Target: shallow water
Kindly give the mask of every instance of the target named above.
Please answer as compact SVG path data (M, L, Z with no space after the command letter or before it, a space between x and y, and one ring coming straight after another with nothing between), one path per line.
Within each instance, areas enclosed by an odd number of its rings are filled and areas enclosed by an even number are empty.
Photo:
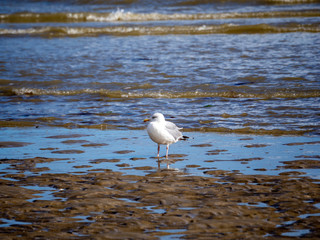
M155 158L157 147L148 137L146 131L136 130L117 130L73 129L46 127L32 128L2 128L0 139L0 181L1 195L0 236L23 236L27 238L38 236L48 239L63 238L76 238L99 237L101 233L110 234L115 238L130 238L162 239L214 237L222 234L226 240L235 235L248 238L311 237L317 236L319 210L319 136L279 136L188 132L191 139L171 145L168 160L163 157ZM165 155L165 149L161 148L161 156ZM258 227L258 231L251 231L253 226Z
M70 129L60 128L23 128L17 129L7 128L2 130L3 134L0 138L0 155L2 159L20 159L28 164L28 159L37 158L51 158L56 160L49 162L38 163L30 168L30 172L38 170L43 173L84 173L96 169L95 171L110 169L128 175L132 174L144 176L160 169L167 169L167 163L172 170L189 175L208 176L216 170L235 172L247 175L261 174L270 175L286 174L291 175L306 176L316 179L320 178L317 167L300 166L298 169L293 162L304 161L319 161L319 137L273 136L256 136L248 135L189 132L190 140L182 141L172 145L169 150L169 159L165 159L165 146L161 147L160 159L156 159L157 145L150 140L146 131L136 130L127 131L121 130ZM7 173L10 168L3 164L3 172ZM8 135L13 143L6 146ZM19 144L14 147L14 143Z
M144 1L114 2L84 1L46 2L22 1L5 1L0 8L0 54L1 58L0 101L0 126L36 126L41 125L106 129L143 129L142 119L159 110L188 131L236 132L262 134L319 134L320 72L320 47L319 27L320 5L313 1L295 1L295 5L279 1L263 1L259 2L243 1L214 2L206 1L170 1L162 3Z

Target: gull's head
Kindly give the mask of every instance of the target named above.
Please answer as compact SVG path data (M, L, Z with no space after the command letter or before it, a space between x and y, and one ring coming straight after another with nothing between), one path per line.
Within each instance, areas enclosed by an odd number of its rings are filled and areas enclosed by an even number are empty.
M161 113L154 113L151 118L152 119L145 119L144 122L150 121L153 122L164 122L165 120L165 118L163 114Z

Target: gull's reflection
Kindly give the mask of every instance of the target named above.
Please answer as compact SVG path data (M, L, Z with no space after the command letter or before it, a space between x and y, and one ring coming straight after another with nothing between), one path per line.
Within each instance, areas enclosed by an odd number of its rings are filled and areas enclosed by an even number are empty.
M170 160L166 158L164 159L160 159L160 158L159 156L157 161L158 165L158 169L160 172L161 168L161 163L165 163L166 165L166 169L170 169Z
M157 170L158 172L170 170L170 171L185 172L185 169L174 168L170 167L173 166L171 165L179 161L185 161L187 156L186 154L171 154L167 157L168 156L158 157L149 157L152 159L156 160L157 164ZM165 167L162 166L165 165Z

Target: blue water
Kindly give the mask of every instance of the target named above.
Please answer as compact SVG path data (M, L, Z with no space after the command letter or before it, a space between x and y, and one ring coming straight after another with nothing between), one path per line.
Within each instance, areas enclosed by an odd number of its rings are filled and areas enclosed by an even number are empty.
M157 171L158 165L156 155L158 146L150 140L146 131L136 130L129 131L113 130L75 129L52 128L24 129L7 128L2 130L3 135L0 137L0 141L7 141L7 136L10 136L10 141L33 143L27 146L15 148L0 148L0 155L2 159L20 159L25 162L27 158L42 157L58 159L52 162L38 163L35 168L49 167L43 173L85 173L89 170L100 169L109 169L113 171L119 171L125 174L144 175ZM284 162L305 159L300 156L310 156L308 160L319 155L319 137L303 137L281 136L282 137L207 133L190 132L186 134L191 138L187 141L182 141L170 146L168 160L165 159L165 146L161 147L160 157L161 162L160 168L165 169L168 163L172 170L192 175L209 176L206 171L213 170L238 171L243 174L260 174L277 175L284 172L297 171L303 176L319 179L319 173L318 169L283 169ZM63 150L79 150L84 152L68 154L54 153ZM89 143L76 143L72 144L62 143L67 140L85 140ZM108 144L107 146L91 147L81 146L90 143ZM94 162L98 159L119 159L115 162ZM58 135L70 135L70 137L62 138L49 138ZM3 172L7 168L7 164L1 165ZM302 145L286 145L289 143L302 143ZM198 144L210 144L206 147L199 147ZM73 134L80 134L80 137L72 137ZM139 167L150 167L146 170ZM318 142L317 144L310 144L310 142Z

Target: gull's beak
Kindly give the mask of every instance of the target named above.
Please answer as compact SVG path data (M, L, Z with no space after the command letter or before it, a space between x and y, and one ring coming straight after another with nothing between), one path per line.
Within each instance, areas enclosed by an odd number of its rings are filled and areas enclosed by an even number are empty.
M150 119L144 119L144 122L146 122L150 121Z

